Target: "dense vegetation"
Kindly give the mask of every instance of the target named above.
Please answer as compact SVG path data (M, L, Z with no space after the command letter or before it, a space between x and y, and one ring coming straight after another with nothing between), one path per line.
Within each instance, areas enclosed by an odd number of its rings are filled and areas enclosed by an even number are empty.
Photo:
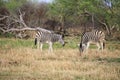
M89 23L92 23L92 27L99 28L101 23L103 28L104 26L107 32L108 29L108 33L111 34L110 30L112 30L113 26L117 28L119 28L120 24L119 20L120 14L119 16L120 10L120 9L119 5L120 1L116 0L93 0L95 1L91 0L68 0L70 1L66 0L56 0L52 3L54 4L51 4L50 13L53 13L51 14L54 18L54 16L59 16L55 18L58 18L60 22L61 20L61 23L66 24L64 23L69 22L75 24L82 24L82 23L88 27L90 27ZM96 23L99 22L100 24L98 24Z
M120 1L118 0L78 0L53 0L52 3L44 3L46 2L37 3L37 1L19 0L21 1L15 0L0 0L0 27L2 27L4 29L17 28L21 28L21 24L19 24L16 20L16 22L12 19L13 17L16 19L20 18L19 17L19 11L20 9L22 13L25 13L24 17L23 15L24 22L25 22L27 26L32 27L40 26L41 27L49 29L61 31L67 32L71 34L75 32L76 32L76 31L72 32L71 33L69 29L73 29L71 30L77 29L77 31L77 32L81 32L88 31L92 29L100 29L105 31L108 35L112 35L112 38L118 40L120 40L119 35L118 35L120 31ZM7 17L6 18L2 18L5 16L12 16L12 18ZM0 33L3 33L2 30L3 29L0 29ZM24 26L23 24L22 26Z

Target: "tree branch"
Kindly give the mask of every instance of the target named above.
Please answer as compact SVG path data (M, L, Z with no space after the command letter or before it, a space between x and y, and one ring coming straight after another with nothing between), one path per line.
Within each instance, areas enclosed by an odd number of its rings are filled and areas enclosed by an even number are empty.
M106 23L99 20L98 21L98 22L104 25L106 29L108 34L110 35L111 34L110 29L109 29L107 24Z
M4 33L8 32L19 31L31 30L29 31L41 31L51 33L55 33L53 31L47 30L39 27L33 28L27 27L19 29L18 28L14 28L8 29L6 30L0 27L0 31L1 29Z
M3 20L9 16L3 16L4 17L0 18L0 21Z

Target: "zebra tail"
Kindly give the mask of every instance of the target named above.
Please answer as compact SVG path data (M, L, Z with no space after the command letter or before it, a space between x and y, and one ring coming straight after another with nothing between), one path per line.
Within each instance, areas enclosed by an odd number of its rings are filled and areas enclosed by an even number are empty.
M37 38L35 38L35 46L37 43Z
M103 42L103 49L105 49L105 42Z
M82 43L80 43L79 48L80 53L82 48Z

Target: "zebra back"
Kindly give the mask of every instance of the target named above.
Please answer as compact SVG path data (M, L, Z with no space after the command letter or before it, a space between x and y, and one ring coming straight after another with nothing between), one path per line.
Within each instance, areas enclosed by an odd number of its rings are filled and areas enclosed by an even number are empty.
M90 32L87 32L83 33L82 37L81 38L81 43L86 43L91 41L92 42L104 42L105 40L105 36L104 32L98 30L94 30Z
M48 31L50 32L47 31L44 31L40 30L42 31L37 31L35 39L35 45L37 43L37 39L38 40L43 43L48 42L52 42L53 43L59 41L57 42L64 43L62 37L62 35L56 34L53 32Z

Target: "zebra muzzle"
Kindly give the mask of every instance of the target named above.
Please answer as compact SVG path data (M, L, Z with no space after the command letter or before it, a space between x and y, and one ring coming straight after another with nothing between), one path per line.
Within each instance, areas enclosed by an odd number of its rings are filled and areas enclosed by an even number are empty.
M64 47L65 45L66 44L61 45Z
M64 44L62 46L64 47L66 43L67 43L69 42L64 42Z

